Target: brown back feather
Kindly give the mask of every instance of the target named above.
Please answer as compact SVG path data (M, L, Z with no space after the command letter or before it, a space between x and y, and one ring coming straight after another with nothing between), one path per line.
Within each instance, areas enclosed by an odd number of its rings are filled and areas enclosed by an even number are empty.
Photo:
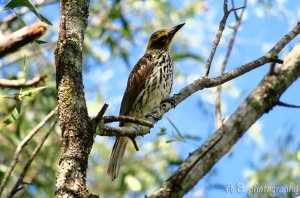
M145 54L137 63L134 67L130 74L129 79L128 77L127 87L122 100L120 111L120 115L128 115L129 112L135 100L138 96L141 91L145 86L146 80L150 74L153 69L152 58L151 54L149 53L145 53ZM120 123L120 126L123 126L124 123Z

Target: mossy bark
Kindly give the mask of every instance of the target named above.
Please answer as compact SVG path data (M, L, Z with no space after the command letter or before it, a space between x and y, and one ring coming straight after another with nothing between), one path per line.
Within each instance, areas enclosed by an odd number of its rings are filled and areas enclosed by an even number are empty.
M87 25L89 2L88 0L61 0L61 17L59 37L55 54L56 67L57 73L56 77L58 94L59 118L62 134L62 149L58 167L58 171L56 185L56 197L91 197L86 186L86 172L88 165L88 158L93 142L93 131L90 127L84 92L82 76L82 51L84 40L84 36Z

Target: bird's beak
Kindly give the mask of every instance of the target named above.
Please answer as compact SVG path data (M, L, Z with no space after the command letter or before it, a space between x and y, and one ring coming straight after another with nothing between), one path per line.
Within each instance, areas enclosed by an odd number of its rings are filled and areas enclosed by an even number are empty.
M182 28L185 24L186 23L181 23L183 24L180 24L170 29L170 35L174 36L176 32L180 29L181 29L181 26Z

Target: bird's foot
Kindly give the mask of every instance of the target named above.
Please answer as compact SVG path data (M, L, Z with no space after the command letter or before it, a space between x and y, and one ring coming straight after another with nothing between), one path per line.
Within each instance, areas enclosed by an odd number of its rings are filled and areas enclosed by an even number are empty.
M176 104L175 99L172 98L168 98L164 100L160 103L162 104L165 103L170 103L174 109L176 106Z
M158 116L156 111L155 111L151 113L149 113L145 115L146 119L149 118L153 118L154 120L158 120Z

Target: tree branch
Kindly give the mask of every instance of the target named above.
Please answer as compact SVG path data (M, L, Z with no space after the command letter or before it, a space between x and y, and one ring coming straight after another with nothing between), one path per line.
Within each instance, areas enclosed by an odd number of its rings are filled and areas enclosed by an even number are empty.
M300 108L300 105L289 104L281 101L278 101L277 104L279 106L293 108Z
M9 35L3 40L0 41L0 58L4 56L9 53L16 51L19 48L33 41L44 34L46 31L47 24L43 22L39 22L23 28Z
M153 123L146 120L133 117L125 116L105 116L104 115L103 120L105 124L107 123L119 121L123 122L134 123L140 125L146 126L151 128L153 127Z
M149 133L150 128L149 127L138 125L140 126L130 127L115 127L105 126L100 130L96 132L97 135L104 136L117 136L115 137L126 136L131 137L142 136L147 135L145 134Z
M276 61L277 62L282 62L277 57L279 52L294 38L300 33L300 24L298 23L294 28L279 41L272 48L266 55L259 58L255 60L241 66L231 71L217 77L213 78L207 78L203 77L200 79L194 81L194 82L180 90L179 94L174 94L170 99L175 103L173 104L166 102L162 103L160 107L155 112L151 113L153 116L147 118L148 121L154 123L161 119L163 115L171 109L174 105L176 106L191 95L198 91L203 89L217 86L229 81L242 75L246 73L267 63ZM105 136L127 136L132 137L136 135L144 135L148 133L150 128L141 126L135 127L104 127L103 130L99 130L95 133L98 135Z
M261 82L230 117L210 138L206 143L189 155L189 156L171 176L151 195L148 197L153 198L158 197L162 198L167 197L181 197L193 187L212 167L220 158L226 154L241 137L251 125L265 113L277 105L280 97L284 92L300 75L300 42L292 51L285 59L285 63L276 70L277 75L266 75Z
M82 52L84 41L84 36L88 22L89 8L89 0L62 0L60 4L60 15L61 13L59 36L55 53L56 70L57 72L56 79L58 93L59 117L62 134L62 147L61 154L58 166L58 171L56 181L56 189L55 193L57 198L66 197L99 197L90 194L86 186L86 176L88 164L88 159L94 140L94 129L89 118L85 100L82 77Z
M23 80L14 80L0 79L0 87L10 88L14 88L29 87L35 86L40 83L46 80L47 78L47 76L45 75L41 76L37 76L32 79L27 81Z
M9 198L14 196L22 187L20 186L23 182L23 180L33 160L36 156L42 147L48 137L52 131L56 124L58 120L58 118L56 118L54 122L52 124L49 129L42 138L39 143L33 151L30 157L27 161L27 162L24 167L22 171L14 185L10 192L9 191L8 196Z
M98 113L96 117L91 120L91 122L93 126L94 129L100 122L107 109L109 105L105 103L102 107L100 111Z
M7 184L8 180L11 175L11 174L15 167L18 162L19 158L21 152L27 144L33 137L50 119L57 111L57 107L56 107L44 118L43 119L35 128L31 130L27 136L21 141L16 150L12 161L2 181L1 180L0 191L0 196L3 192L4 188Z
M209 57L207 61L205 66L205 70L203 76L204 78L208 77L210 70L211 65L217 48L222 36L223 32L225 28L226 22L229 16L232 11L235 11L239 9L243 9L245 7L237 8L233 8L229 10L227 4L228 4L228 0L224 0L223 5L223 10L224 14L223 17L220 22L219 25L218 31L216 35L213 43L211 52Z
M227 50L223 61L221 65L220 71L220 75L224 74L225 68L227 64L228 60L232 50L235 40L238 30L241 24L241 22L245 9L245 8L240 12L242 13L238 16L236 12L234 12L236 16L236 20L235 24L233 28L232 36L231 36ZM219 127L221 127L222 123L221 108L221 93L222 87L221 85L217 87L216 94L215 107L215 111L216 125ZM244 3L244 7L246 7L247 0L245 0ZM232 0L232 4L234 7L234 0Z

